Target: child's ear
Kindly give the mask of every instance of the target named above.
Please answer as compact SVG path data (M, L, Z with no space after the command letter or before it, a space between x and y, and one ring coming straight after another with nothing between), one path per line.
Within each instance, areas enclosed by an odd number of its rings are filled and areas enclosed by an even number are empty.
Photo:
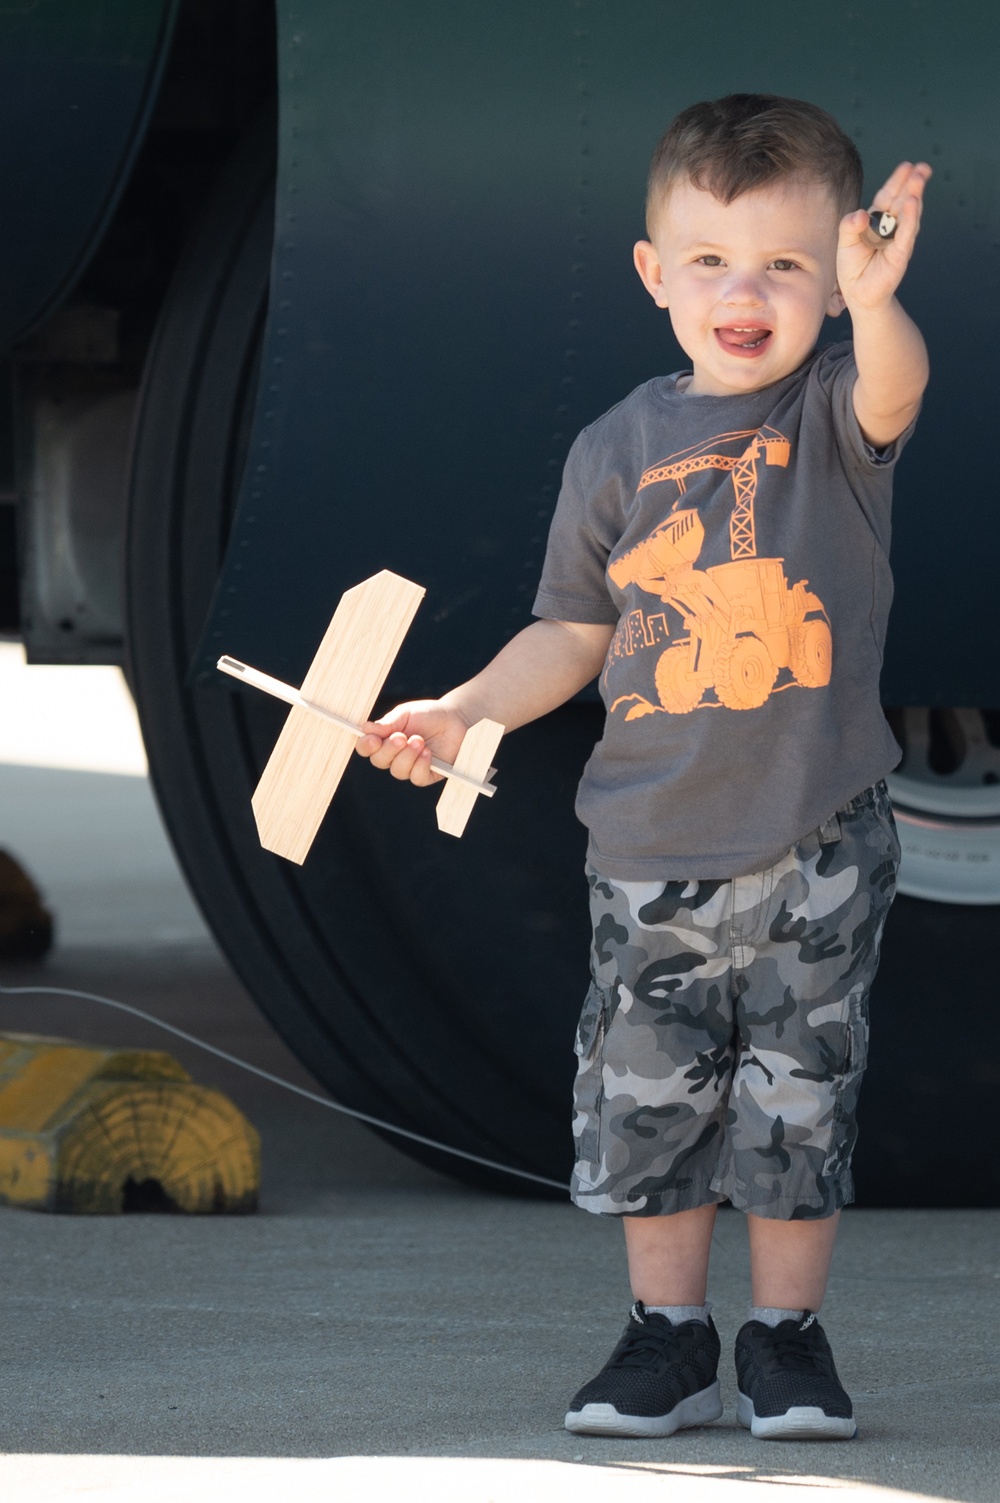
M640 240L634 247L634 264L641 281L660 309L667 309L667 299L662 277L662 270L657 251L650 241Z
M840 315L845 309L847 305L838 285L836 285L831 296L826 309L827 316L836 317Z

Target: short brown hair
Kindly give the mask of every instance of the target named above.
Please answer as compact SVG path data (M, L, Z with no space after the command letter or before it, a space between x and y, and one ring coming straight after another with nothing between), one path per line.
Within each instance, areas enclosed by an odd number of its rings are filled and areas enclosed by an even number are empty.
M686 177L697 187L710 191L726 205L742 194L786 177L818 182L828 185L842 214L860 206L863 167L857 147L828 112L808 102L768 94L734 94L689 106L673 120L656 148L650 167L646 205L647 223L651 233L654 214L673 182Z

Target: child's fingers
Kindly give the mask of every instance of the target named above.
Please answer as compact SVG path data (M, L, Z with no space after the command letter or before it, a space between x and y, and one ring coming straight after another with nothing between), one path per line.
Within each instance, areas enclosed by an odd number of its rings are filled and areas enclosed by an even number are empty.
M365 722L363 728L366 732L382 739L398 731L405 730L410 714L409 706L403 705L396 708L379 719Z
M432 752L421 736L410 736L389 765L389 774L398 780L409 781L417 786L426 786L441 781L441 775L431 769Z
M928 163L903 161L896 168L877 193L875 203L881 200L890 201L895 198L901 198L911 191L913 185L918 185L920 190L932 174L932 169Z
M873 210L892 214L898 219L903 208L911 199L920 207L926 183L932 175L932 168L925 162L912 163L904 162L898 166L875 196L871 206Z
M407 743L407 737L401 732L396 732L383 736L364 736L356 744L356 748L360 754L369 758L374 766L383 769L388 769Z
M869 235L869 216L866 210L856 210L844 216L840 221L838 241L840 249L845 249L860 243L867 242Z
M855 211L841 219L838 250L846 252L861 246L867 254L863 264L867 265L873 252L885 257L885 266L904 267L913 247L919 228L924 187L932 172L926 163L902 163L875 197L871 212ZM880 234L872 224L872 214L888 214L894 221L890 235Z
M355 744L355 748L358 754L365 758L370 758L381 749L383 742L383 737L373 733L366 733L359 738Z
M430 770L431 753L422 737L416 736L407 737L401 732L395 732L383 741L379 749L372 754L370 759L373 766L388 771L396 780L413 782L421 787L437 780L439 775Z
M890 208L892 200L900 196L904 185L914 169L914 164L908 161L900 162L889 177L877 192L873 201L873 207L884 208Z
M389 762L381 760L375 761L379 757L388 739L394 734L405 731L408 715L405 708L400 707L378 720L365 722L362 728L363 733L355 743L355 750L360 756L373 760L377 766L387 766Z
M431 770L432 751L445 762L453 762L467 729L460 716L434 701L413 701L397 707L378 720L366 722L356 743L357 752L376 768L389 771L394 778L424 786L440 782L442 775Z
M926 177L914 171L905 181L901 190L890 202L888 209L897 222L892 239L895 254L907 258L912 252L919 229L922 212L922 198Z

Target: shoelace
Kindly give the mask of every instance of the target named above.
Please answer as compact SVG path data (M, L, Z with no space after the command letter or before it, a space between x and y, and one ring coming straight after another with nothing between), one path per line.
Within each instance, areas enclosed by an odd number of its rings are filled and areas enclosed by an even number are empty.
M642 1367L656 1366L665 1359L672 1360L679 1356L679 1348L683 1343L683 1337L667 1346L671 1335L677 1335L676 1328L671 1326L669 1330L656 1330L651 1327L647 1315L644 1325L639 1325L635 1316L622 1337L616 1356L616 1365Z
M829 1363L825 1353L812 1335L797 1330L788 1334L776 1334L759 1355L770 1365L779 1366L785 1371L792 1370L828 1374Z
M662 1363L666 1354L663 1339L646 1332L630 1332L623 1339L617 1359L618 1366L651 1367Z

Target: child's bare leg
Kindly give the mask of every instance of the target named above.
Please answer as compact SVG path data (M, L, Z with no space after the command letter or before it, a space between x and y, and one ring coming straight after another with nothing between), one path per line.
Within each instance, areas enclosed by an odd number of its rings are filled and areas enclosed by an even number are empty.
M623 1216L630 1281L634 1296L648 1306L700 1306L705 1302L711 1241L717 1206L712 1204L675 1214L649 1217Z
M816 1316L824 1300L839 1216L815 1220L778 1221L748 1215L753 1299L751 1317L737 1334L735 1355L738 1381L738 1418L757 1438L844 1440L857 1433L851 1401L839 1380L828 1341Z
M716 1204L675 1214L646 1217L623 1215L631 1285L636 1299L625 1332L606 1365L572 1400L564 1424L573 1433L646 1437L671 1435L677 1430L709 1423L723 1414L718 1378L719 1336L703 1307ZM649 1307L673 1306L670 1316Z
M839 1212L825 1219L787 1221L768 1219L747 1214L750 1249L753 1305L759 1307L776 1307L781 1309L818 1311L824 1300L839 1219Z

